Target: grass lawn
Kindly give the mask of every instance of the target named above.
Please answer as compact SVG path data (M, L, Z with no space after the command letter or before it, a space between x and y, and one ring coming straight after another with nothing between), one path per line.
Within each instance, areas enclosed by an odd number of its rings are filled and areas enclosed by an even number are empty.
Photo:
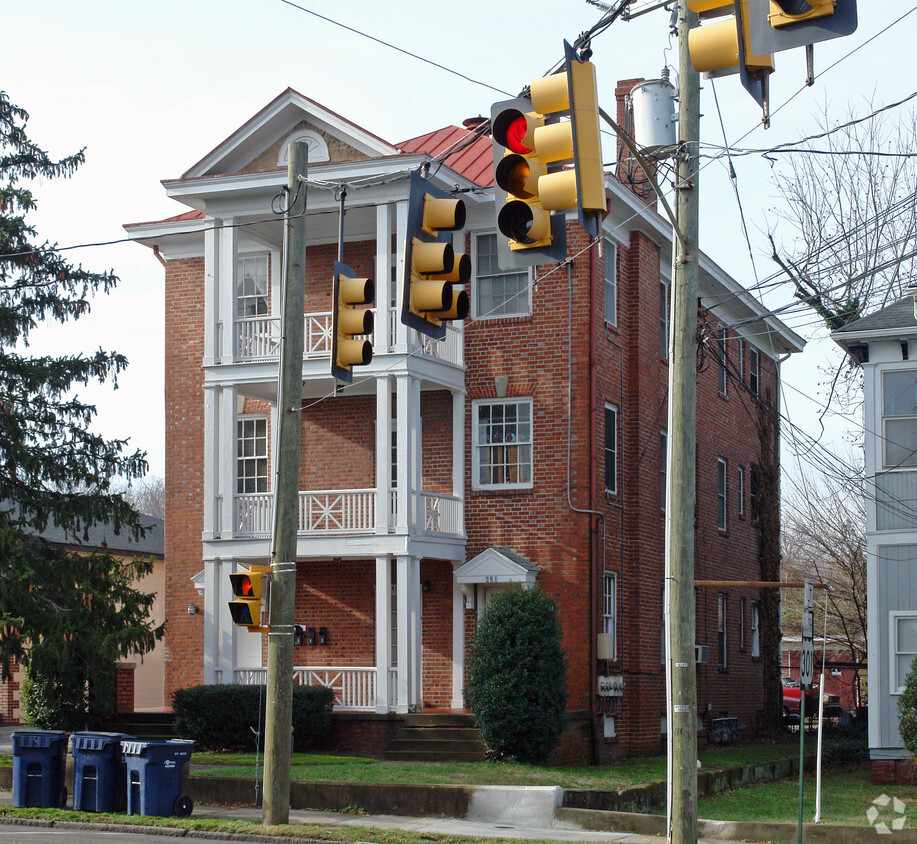
M352 782L493 785L558 785L563 787L605 790L664 779L666 774L665 756L630 759L615 765L592 767L555 767L493 762L459 763L386 762L370 758L297 753L292 756L291 775L292 780ZM798 755L798 745L791 741L786 743L750 745L702 751L699 757L704 768L719 768ZM254 777L255 754L218 754L195 752L192 758L192 774L208 776Z
M825 771L822 780L821 823L860 826L869 826L867 810L880 795L896 797L905 804L906 827L911 828L917 827L917 786L885 785L873 785L869 769L846 772ZM798 821L798 778L772 783L747 787L699 801L698 816L708 819L743 821L771 821L794 822ZM812 822L814 816L816 783L813 775L804 778L803 822ZM893 819L900 817L889 803L886 807L876 806L879 813L878 819L890 826Z

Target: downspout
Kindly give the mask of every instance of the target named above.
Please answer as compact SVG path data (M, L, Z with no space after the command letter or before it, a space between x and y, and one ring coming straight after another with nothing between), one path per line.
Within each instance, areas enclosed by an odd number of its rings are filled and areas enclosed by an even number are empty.
M154 244L152 248L153 249L153 253L157 260L161 263L164 268L167 268L167 264L166 260L162 256L158 244Z
M568 382L566 487L568 507L575 513L598 516L602 523L602 562L604 571L606 524L604 514L594 509L584 509L574 506L571 497L572 399L573 389L573 287L572 260L567 260L568 306ZM588 600L589 604L589 700L591 743L593 758L593 765L597 763L597 739L592 694L597 686L596 617L595 596L596 570L593 532L590 523ZM588 402L590 422L594 417L594 398L596 391L596 375L592 352L595 308L595 286L593 282L594 250L589 250L590 256L588 272L588 282L590 286L589 341L590 345L589 364L590 369ZM589 501L591 505L594 494L594 475L595 469L593 428L589 426Z

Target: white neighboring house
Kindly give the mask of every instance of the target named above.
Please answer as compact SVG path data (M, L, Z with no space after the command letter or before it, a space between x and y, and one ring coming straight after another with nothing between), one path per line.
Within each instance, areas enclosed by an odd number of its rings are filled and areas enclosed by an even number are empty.
M893 782L903 775L910 754L903 746L898 727L897 705L908 671L917 652L917 292L832 333L832 337L864 371L865 485L867 524L867 649L869 672L869 745L874 781Z

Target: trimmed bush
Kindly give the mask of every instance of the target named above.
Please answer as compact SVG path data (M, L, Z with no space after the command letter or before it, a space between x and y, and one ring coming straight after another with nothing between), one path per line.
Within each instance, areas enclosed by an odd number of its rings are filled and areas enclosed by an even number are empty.
M524 762L543 762L550 756L566 724L566 668L561 646L561 628L554 603L537 586L526 590L512 584L505 592L497 593L488 603L471 644L466 696L491 755L496 758Z
M260 730L260 744L263 749L266 697L264 685L226 685L190 687L176 690L172 697L175 730L181 737L195 740L199 749L254 752L256 748L256 737L252 730L256 728ZM334 698L332 689L320 686L293 686L292 715L294 750L307 750L314 737L328 735Z
M904 747L917 759L917 658L915 658L907 675L903 692L898 699L897 709L899 720L899 730Z

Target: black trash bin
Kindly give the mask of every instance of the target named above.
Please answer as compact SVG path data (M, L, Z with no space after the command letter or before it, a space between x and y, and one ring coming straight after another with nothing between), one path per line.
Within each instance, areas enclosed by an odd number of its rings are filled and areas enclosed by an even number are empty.
M121 745L122 741L129 741L135 737L126 734L105 732L77 732L71 736L71 745L74 762L74 781L73 810L92 812L124 812L126 808L126 767Z
M189 797L181 794L183 782L183 765L190 759L195 740L172 739L159 741L126 741L122 743L127 773L127 813L148 816L190 816L194 804Z
M59 808L66 805L65 767L68 733L64 731L19 730L12 733L13 756L13 806L17 808L33 807L42 808Z

